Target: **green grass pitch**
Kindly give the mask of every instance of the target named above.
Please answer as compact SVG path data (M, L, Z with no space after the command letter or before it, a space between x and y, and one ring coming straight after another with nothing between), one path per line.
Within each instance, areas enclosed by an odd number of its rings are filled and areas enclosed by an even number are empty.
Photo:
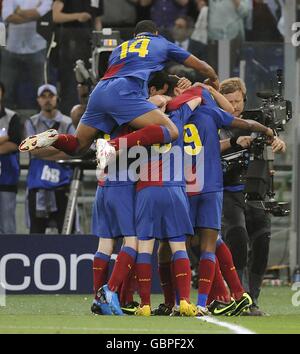
M290 287L264 287L261 296L261 307L271 315L267 317L237 317L233 318L221 317L213 317L219 324L204 322L194 318L151 317L146 318L131 316L118 317L110 316L91 316L90 311L91 296L79 295L38 295L34 296L24 295L13 295L7 296L6 307L0 307L0 333L86 333L105 333L116 334L123 333L178 334L224 333L235 333L234 330L224 327L224 322L238 326L255 333L300 333L300 306L292 306L292 296L300 303L300 293L296 294ZM153 295L153 307L162 301L162 295ZM197 294L193 292L193 300Z

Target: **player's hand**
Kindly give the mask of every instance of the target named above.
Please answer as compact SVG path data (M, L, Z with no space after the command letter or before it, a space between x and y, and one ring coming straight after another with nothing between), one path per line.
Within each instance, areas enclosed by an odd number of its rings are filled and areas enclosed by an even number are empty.
M215 89L213 87L208 84L199 82L198 84L197 82L197 86L204 88L210 92L211 94ZM204 81L207 82L207 80Z
M160 95L154 95L147 100L155 105L164 112L165 112L167 104L172 98L168 96Z
M276 136L273 141L271 146L274 153L279 153L277 152L284 153L285 153L287 147L285 142L278 137Z
M211 86L218 91L219 91L220 84L219 79L211 80L213 79L207 79L203 82L206 84L210 86Z
M245 148L249 148L253 139L251 136L241 136L237 139L236 143L242 147Z
M267 128L267 130L265 134L265 135L269 137L269 141L270 143L273 142L274 138L274 133L272 129L271 128Z
M184 77L183 77L181 78L180 78L177 84L177 87L183 90L190 89L188 88L192 87L192 82L188 79Z
M92 18L90 14L86 12L80 12L82 13L78 13L78 21L82 23L86 22L90 20Z

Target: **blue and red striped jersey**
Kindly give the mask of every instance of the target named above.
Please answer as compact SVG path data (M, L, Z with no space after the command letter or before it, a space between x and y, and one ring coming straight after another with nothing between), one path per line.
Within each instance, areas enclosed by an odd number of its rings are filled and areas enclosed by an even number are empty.
M163 37L162 36L149 33L143 33L130 40L123 43L115 49L110 56L108 68L102 80L113 78L130 77L135 77L145 81L148 81L151 74L162 70L168 61L174 61L182 64L191 54Z

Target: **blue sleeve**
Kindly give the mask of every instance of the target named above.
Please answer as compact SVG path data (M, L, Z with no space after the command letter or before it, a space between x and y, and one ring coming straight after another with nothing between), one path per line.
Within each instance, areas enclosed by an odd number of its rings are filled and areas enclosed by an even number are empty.
M215 110L214 108L214 112L213 116L216 124L219 129L225 126L230 126L232 123L234 119L234 116L220 108L216 108Z
M167 42L168 50L168 55L167 53L168 60L173 61L180 63L182 63L192 54L182 48L179 47L173 43L169 41L165 41Z

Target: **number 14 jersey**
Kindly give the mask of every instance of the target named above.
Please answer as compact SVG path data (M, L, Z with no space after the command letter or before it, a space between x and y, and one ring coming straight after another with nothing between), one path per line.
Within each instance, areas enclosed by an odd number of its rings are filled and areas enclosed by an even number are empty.
M148 33L142 33L135 37L134 39L124 42L113 51L109 59L108 69L101 80L104 80L112 78L131 77L135 77L145 81L148 81L151 74L162 70L165 66L166 62L171 61L175 61L182 64L191 54L183 49L170 42L161 36Z

